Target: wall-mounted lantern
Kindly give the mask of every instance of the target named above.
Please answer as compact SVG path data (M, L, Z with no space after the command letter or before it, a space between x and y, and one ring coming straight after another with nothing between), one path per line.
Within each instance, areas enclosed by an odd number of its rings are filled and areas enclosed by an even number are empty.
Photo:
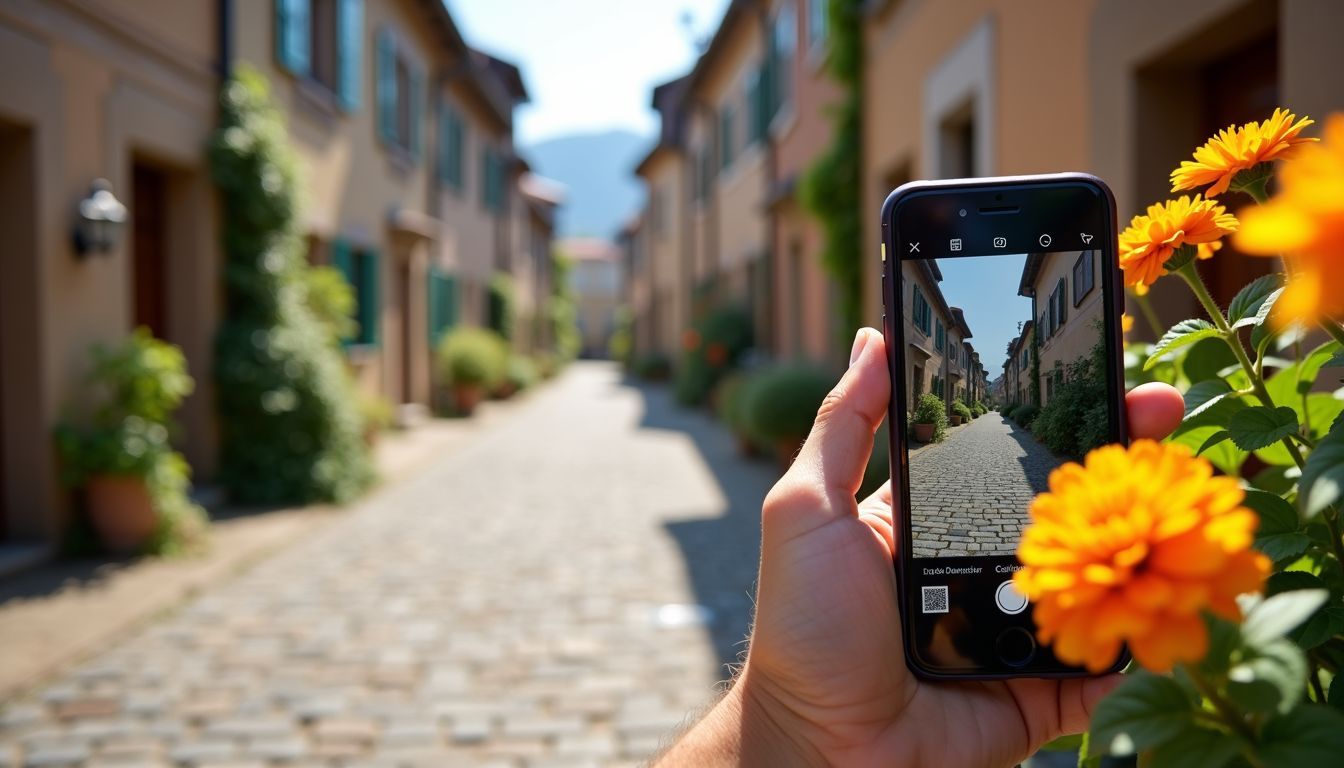
M74 246L77 254L82 257L94 254L111 252L120 238L126 221L127 209L112 193L110 183L105 179L98 178L92 182L88 196L79 202L73 234Z

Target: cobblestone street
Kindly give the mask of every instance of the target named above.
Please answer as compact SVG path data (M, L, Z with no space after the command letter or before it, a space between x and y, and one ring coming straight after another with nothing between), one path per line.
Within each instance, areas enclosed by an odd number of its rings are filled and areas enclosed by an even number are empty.
M655 752L663 738L706 703L746 632L758 555L759 504L774 476L771 466L738 460L729 437L703 415L673 408L664 390L643 390L623 384L615 366L581 362L471 444L443 457L410 479L383 488L312 537L222 583L33 692L0 706L0 766L600 766L637 764Z
M1035 494L1047 489L1049 471L1062 463L1025 430L1010 423L994 410L963 426L950 428L947 439L914 452L910 458L913 552L916 557L952 556L978 554L1012 554L1027 520L1026 511Z

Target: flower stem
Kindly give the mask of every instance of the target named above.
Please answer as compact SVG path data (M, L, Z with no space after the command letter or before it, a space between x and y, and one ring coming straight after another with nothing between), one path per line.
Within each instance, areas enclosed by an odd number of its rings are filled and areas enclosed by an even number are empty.
M1344 330L1333 318L1326 318L1320 323L1324 330L1336 341L1344 346Z
M1200 694L1212 704L1220 722L1243 739L1243 755L1251 765L1259 768L1263 766L1253 748L1256 741L1254 732L1236 707L1222 696L1215 687L1202 677L1198 670L1190 666L1183 666L1184 670Z
M1222 312L1210 294L1192 261L1183 266L1176 271L1188 285L1218 329L1222 338L1231 350L1250 380L1258 399L1268 408L1274 408L1275 405L1262 379L1251 362L1235 330L1229 326ZM1305 467L1305 461L1297 446L1291 438L1286 437L1281 440L1299 469Z
M1132 294L1138 306L1146 321L1150 326L1154 334L1155 339L1161 338L1164 332L1164 329L1158 317L1149 300L1147 295Z

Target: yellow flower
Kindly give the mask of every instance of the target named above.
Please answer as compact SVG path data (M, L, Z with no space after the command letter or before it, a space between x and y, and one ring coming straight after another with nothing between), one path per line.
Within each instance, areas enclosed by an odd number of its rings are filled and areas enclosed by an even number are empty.
M1245 227L1235 240L1237 247L1246 253L1269 256L1282 254L1288 267L1288 279L1284 292L1275 304L1273 317L1278 326L1295 320L1314 322L1344 319L1344 114L1334 114L1327 120L1324 143L1303 148L1296 157L1282 166L1278 176L1280 191L1269 203L1244 210Z
M1014 584L1034 602L1039 640L1050 644L1059 659L1099 672L1113 664L1126 642L1138 662L1152 671L1167 671L1177 662L1199 660L1207 649L1207 632L1200 613L1205 610L1232 621L1241 619L1235 596L1262 589L1271 566L1267 558L1250 547L1259 518L1241 503L1245 495L1235 479L1213 475L1210 464L1179 445L1139 440L1127 449L1114 444L1089 452L1083 465L1068 463L1050 473L1049 491L1035 498L1030 509L1031 520L1017 551L1024 568L1014 575Z
M1188 190L1211 184L1204 193L1208 197L1215 197L1228 189L1237 173L1253 168L1260 163L1290 157L1299 145L1316 139L1299 137L1300 132L1314 121L1306 118L1298 120L1295 115L1285 109L1276 109L1270 118L1262 122L1245 123L1240 129L1233 126L1223 130L1194 152L1194 160L1183 161L1180 167L1171 173L1172 192Z
M1203 199L1197 194L1193 199L1187 196L1148 207L1146 214L1134 216L1128 228L1119 236L1120 265L1124 272L1125 284L1129 286L1148 286L1167 273L1164 265L1179 247L1211 243L1236 230L1238 225L1237 219L1215 201Z
M1196 257L1200 260L1207 260L1212 258L1216 252L1222 249L1224 243L1220 240L1207 243L1201 243L1197 245Z
M1134 317L1127 314L1122 314L1121 319L1122 333L1127 334L1132 330L1134 323Z

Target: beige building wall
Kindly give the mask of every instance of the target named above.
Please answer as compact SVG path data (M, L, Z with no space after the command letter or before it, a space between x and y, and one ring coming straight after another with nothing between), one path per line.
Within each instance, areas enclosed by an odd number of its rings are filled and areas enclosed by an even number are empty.
M360 107L349 113L337 108L323 89L286 71L275 58L275 6L268 2L233 2L235 29L234 58L260 70L272 84L273 96L286 115L292 141L299 156L304 188L308 195L302 213L305 230L327 245L339 237L358 249L370 249L378 253L380 276L379 344L375 347L352 347L349 355L361 385L396 402L429 403L430 377L428 346L426 274L441 230L428 205L434 178L436 116L430 87L435 71L449 62L427 11L416 3L402 0L368 0L364 5ZM400 48L426 74L419 128L422 144L417 157L388 146L377 134L376 58L379 32L392 29Z
M1100 337L1100 333L1096 326L1101 317L1103 306L1099 255L1094 251L1053 252L1045 254L1032 284L1035 295L1036 328L1041 328L1041 315L1047 317L1047 328L1042 329L1039 344L1042 407L1050 401L1053 387L1048 384L1053 372L1058 371L1056 381L1067 376L1068 367L1074 362L1087 356ZM1048 303L1062 280L1065 309L1064 322L1049 326L1050 311ZM1076 281L1075 266L1080 264L1081 259L1092 263L1092 285ZM1077 296L1080 284L1086 292Z
M220 310L218 225L213 194L202 150L215 123L216 85L214 4L179 4L150 15L145 3L7 0L0 9L0 105L0 227L7 245L5 278L0 284L0 538L54 547L66 520L66 503L58 487L51 429L63 418L80 416L86 404L81 378L88 371L90 345L121 341L150 302L161 308L162 336L183 348L197 388L178 415L184 427L180 445L200 480L208 480L215 466L215 426L212 419L212 340ZM113 252L79 257L71 245L75 206L97 177L106 179L132 216ZM136 218L157 214L153 230L163 256L162 286L151 296L136 297L136 252L150 241L136 242ZM159 180L158 194L147 199L150 186L135 190L136 178Z
M666 354L674 354L677 350L680 331L689 324L690 287L685 261L687 231L683 225L686 220L691 191L687 185L681 154L664 149L652 157L644 172L649 196L640 232L646 249L646 273L650 282L650 301L656 318L652 323L651 349Z
M942 323L945 329L952 325L952 316L945 310L946 304L937 282L911 262L901 262L902 286L902 322L904 323L906 392L908 400L907 407L913 410L921 394L933 392L934 378L947 379L950 362L946 353L947 347L942 350L936 348L937 324ZM928 334L915 321L915 308L914 291L916 285L930 306L930 320Z

